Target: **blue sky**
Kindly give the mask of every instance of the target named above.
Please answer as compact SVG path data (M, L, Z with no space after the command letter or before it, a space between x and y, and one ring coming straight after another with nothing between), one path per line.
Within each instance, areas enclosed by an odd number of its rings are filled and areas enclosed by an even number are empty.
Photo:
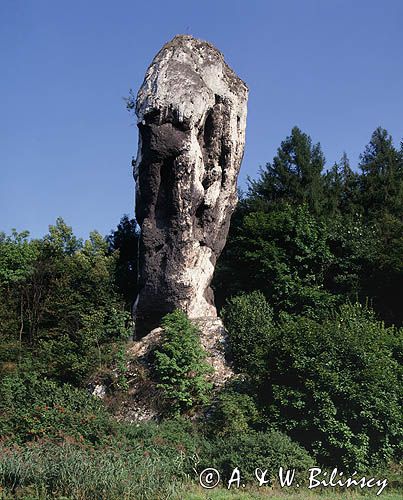
M377 125L387 128L398 144L403 136L403 2L399 0L271 0L159 1L139 2L132 0L0 0L0 230L29 229L33 237L42 236L59 215L80 235L85 237L93 228L107 235L124 213L134 214L134 187L130 164L137 147L137 132L134 119L126 112L123 99L132 87L136 92L142 82L146 68L162 45L178 33L186 33L213 42L224 54L227 61L250 87L246 150L239 185L244 186L247 175L255 176L259 167L272 159L281 141L295 124L321 143L329 166L346 151L354 165Z

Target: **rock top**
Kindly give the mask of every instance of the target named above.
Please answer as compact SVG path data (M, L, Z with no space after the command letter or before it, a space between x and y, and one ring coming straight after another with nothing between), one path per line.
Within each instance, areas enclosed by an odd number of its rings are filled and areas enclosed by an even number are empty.
M223 54L210 43L192 37L188 35L177 35L160 50L149 67L146 74L145 79L138 93L136 105L136 114L140 123L150 111L157 109L171 110L176 114L179 121L190 127L200 125L200 121L204 118L206 108L213 107L215 103L215 95L228 98L233 101L244 100L246 105L248 89L246 85L225 62ZM246 124L246 107L239 116L244 120L243 130Z

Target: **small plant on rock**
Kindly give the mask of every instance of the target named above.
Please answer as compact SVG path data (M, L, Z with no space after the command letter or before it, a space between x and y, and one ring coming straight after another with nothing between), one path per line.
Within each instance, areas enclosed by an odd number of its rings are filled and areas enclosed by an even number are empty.
M162 389L170 413L178 414L186 412L198 406L206 404L209 399L208 395L212 385L206 379L206 375L213 370L205 361L206 355L201 344L198 329L181 310L177 310L163 317L161 325L163 329L163 342L161 346L155 353L155 373L159 383L158 387Z

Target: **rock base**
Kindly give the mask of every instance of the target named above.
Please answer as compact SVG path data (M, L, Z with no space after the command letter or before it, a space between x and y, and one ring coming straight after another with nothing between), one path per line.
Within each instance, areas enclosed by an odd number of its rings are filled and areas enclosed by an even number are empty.
M127 366L126 379L129 386L127 392L116 394L108 394L107 388L100 382L93 386L92 393L103 399L118 421L137 422L155 420L159 420L163 413L164 403L161 391L152 379L152 367L151 362L152 352L161 345L163 332L161 328L156 328L139 340L131 342L127 348ZM207 354L206 361L213 367L213 372L208 375L208 379L213 385L213 391L217 391L225 385L234 375L231 366L226 359L227 333L220 318L201 318L193 320L199 329L201 343Z

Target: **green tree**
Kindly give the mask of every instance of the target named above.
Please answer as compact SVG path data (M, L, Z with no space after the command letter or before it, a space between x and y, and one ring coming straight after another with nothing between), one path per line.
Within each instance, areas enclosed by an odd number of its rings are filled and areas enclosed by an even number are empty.
M273 424L297 440L315 455L319 462L354 469L380 465L401 457L401 440L402 436L401 415L402 396L400 380L401 370L395 359L391 346L401 342L403 331L385 327L375 319L374 315L359 306L343 306L339 312L322 323L305 318L284 317L279 324L276 336L269 345L267 378L261 396L266 408L268 422Z
M317 315L326 310L334 301L334 297L324 289L324 282L327 272L333 261L333 257L328 244L328 229L326 223L313 216L306 205L296 206L281 204L267 212L249 212L243 218L242 222L229 240L227 251L224 255L225 262L217 272L216 281L227 292L227 296L244 291L261 290L277 314L281 310L297 313L304 313Z
M125 299L127 308L130 310L137 294L138 284L138 257L139 235L139 228L135 219L131 219L125 214L121 219L116 230L114 230L107 238L110 252L116 251L118 254L116 262L115 277L115 281L119 291Z
M381 251L380 233L378 227L372 223L366 222L364 217L358 213L354 214L336 214L326 221L327 233L327 243L332 256L331 264L326 271L324 279L324 287L333 294L338 295L342 301L350 300L354 302L359 299L363 304L368 300L373 300L374 292L371 288L370 283L376 266L376 262Z
M251 363L239 363L235 366L251 383L260 413L260 426L264 420L267 428L274 428L286 433L313 453L319 463L353 469L375 466L400 459L403 451L401 447L403 429L401 421L402 392L401 379L402 373L400 364L402 352L403 330L392 327L386 328L382 322L377 321L373 313L359 305L344 305L336 312L329 312L327 318L320 320L282 313L278 321L272 324L269 335L264 335L264 326L260 338L249 344L246 337L238 334L239 325L249 325L253 334L258 328L257 314L253 308L241 308L241 300L232 300L227 306L225 323L233 349L243 349ZM271 313L265 321L272 323ZM241 296L243 303L249 299ZM251 294L248 302L254 302ZM238 313L242 318L236 319Z
M114 282L116 255L108 253L108 244L100 234L94 231L88 240L73 247L68 243L75 241L68 229L62 233L68 237L54 238L52 232L44 240L43 256L47 266L51 267L51 289L47 296L45 313L41 319L37 348L41 369L49 376L55 377L65 382L71 382L78 385L85 383L85 379L94 369L99 368L109 359L113 342L126 340L129 334L128 313L124 311L123 301L117 292Z
M336 162L330 170L323 175L325 199L326 213L326 217L333 216L340 213L353 215L362 213L362 209L360 195L360 176L351 169L349 160L345 152L339 162Z
M293 127L291 135L282 142L272 163L268 163L265 169L261 171L260 178L256 181L250 181L249 196L250 202L257 204L258 208L265 205L272 206L280 201L285 201L292 204L301 204L306 203L314 213L321 213L324 201L322 171L326 162L319 143L313 146L311 138L297 127Z
M273 332L274 325L273 318L273 313L264 296L260 291L254 291L248 294L244 294L230 298L222 311L222 316L229 335L229 347L228 352L234 364L235 369L242 372L247 370L248 374L253 377L258 377L265 371L267 361L265 356L267 345Z
M394 147L392 138L385 129L378 127L373 133L370 141L361 157L360 167L361 171L360 181L361 187L362 204L367 217L376 227L378 235L377 245L378 251L373 263L373 267L368 275L367 286L368 294L373 300L374 307L388 323L403 324L403 316L400 297L400 292L403 275L403 264L402 253L403 239L402 235L403 219L403 146L399 150Z
M383 214L388 213L401 219L403 215L403 158L402 151L399 151L394 147L392 138L385 129L378 127L374 132L369 143L360 158L362 201L363 206L367 214L373 217L379 214Z
M403 220L400 218L389 213L385 213L377 217L375 225L378 238L374 242L376 245L376 253L374 258L372 267L368 273L366 282L367 286L368 294L372 298L373 307L388 324L403 325L403 310L401 296L401 292L403 280Z
M11 237L0 236L0 289L1 299L0 316L2 327L10 339L1 343L0 358L4 366L10 366L18 360L30 364L38 373L66 382L82 385L93 370L101 368L114 355L116 343L125 341L129 334L129 315L124 309L124 303L115 286L116 253L110 253L105 239L97 232L92 232L88 240L84 242L75 237L71 228L60 218L49 229L49 233L41 240L28 241L28 235L13 233ZM17 341L19 346L18 351L13 347Z
M49 225L49 232L43 239L50 249L59 254L72 255L82 247L82 240L74 236L72 228L66 224L62 217L58 217L56 221L55 225Z
M0 363L14 363L22 356L22 344L27 325L27 313L29 309L29 289L27 285L35 273L35 265L38 254L38 247L37 242L28 240L29 235L27 231L20 233L13 229L11 235L7 237L4 233L0 234L0 330L2 341L0 345Z

